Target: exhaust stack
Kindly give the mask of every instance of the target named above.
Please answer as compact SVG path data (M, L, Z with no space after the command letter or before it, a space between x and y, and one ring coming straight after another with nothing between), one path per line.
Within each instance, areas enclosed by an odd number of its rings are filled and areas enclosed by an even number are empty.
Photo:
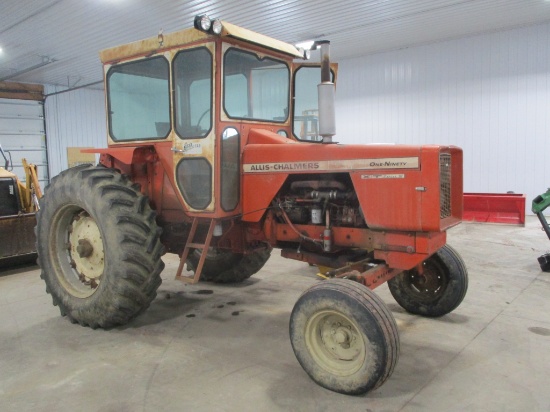
M319 133L323 139L322 143L332 143L332 136L336 135L335 122L335 85L331 80L330 61L330 41L325 40L315 42L316 47L320 46L321 64L321 82L318 86L319 127Z

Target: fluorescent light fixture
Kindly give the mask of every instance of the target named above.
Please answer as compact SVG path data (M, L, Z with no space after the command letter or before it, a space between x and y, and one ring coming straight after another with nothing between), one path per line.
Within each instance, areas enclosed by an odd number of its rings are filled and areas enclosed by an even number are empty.
M1 46L0 49L0 55L3 54L3 50Z

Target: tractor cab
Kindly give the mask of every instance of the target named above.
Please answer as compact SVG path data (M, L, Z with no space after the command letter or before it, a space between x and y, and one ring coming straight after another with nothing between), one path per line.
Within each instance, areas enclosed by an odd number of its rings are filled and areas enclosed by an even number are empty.
M211 20L204 16L197 16L194 28L171 34L160 33L157 37L102 51L100 55L104 63L108 117L108 153L124 163L136 164L135 153L143 153L143 146L154 146L154 152L173 174L165 177L170 183L159 180L157 186L142 182L146 189L163 192L163 207L183 208L186 214L221 218L241 214L241 157L244 146L253 143L288 143L321 141L317 95L317 86L321 77L320 65L293 62L305 58L305 51L288 44L218 20ZM334 89L336 66L332 64L328 87Z
M17 179L16 175L1 167L0 168L0 217L16 215L22 212L23 207L22 206L21 199L19 195Z
M0 145L0 154L4 161L4 167L0 167L0 218L10 216L15 216L25 212L26 210L25 200L21 195L22 190L17 175L12 172L10 167L11 161L11 155L9 151L5 152Z

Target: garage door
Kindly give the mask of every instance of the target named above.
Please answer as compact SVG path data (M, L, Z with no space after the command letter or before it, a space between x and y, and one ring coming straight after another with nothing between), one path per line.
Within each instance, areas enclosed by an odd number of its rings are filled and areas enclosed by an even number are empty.
M25 100L0 98L0 143L4 151L10 153L13 167L13 171L24 183L25 175L21 159L25 158L27 162L36 164L38 167L38 175L41 187L44 188L49 181L45 131L44 128L44 106L42 101ZM3 158L0 163L3 167Z

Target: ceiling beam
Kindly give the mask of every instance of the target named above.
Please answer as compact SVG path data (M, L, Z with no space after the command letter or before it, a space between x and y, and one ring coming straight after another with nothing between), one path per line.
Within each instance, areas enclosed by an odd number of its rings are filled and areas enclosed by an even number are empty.
M27 100L44 101L44 89L43 85L35 84L27 84L11 82L0 82L0 98L15 99Z

